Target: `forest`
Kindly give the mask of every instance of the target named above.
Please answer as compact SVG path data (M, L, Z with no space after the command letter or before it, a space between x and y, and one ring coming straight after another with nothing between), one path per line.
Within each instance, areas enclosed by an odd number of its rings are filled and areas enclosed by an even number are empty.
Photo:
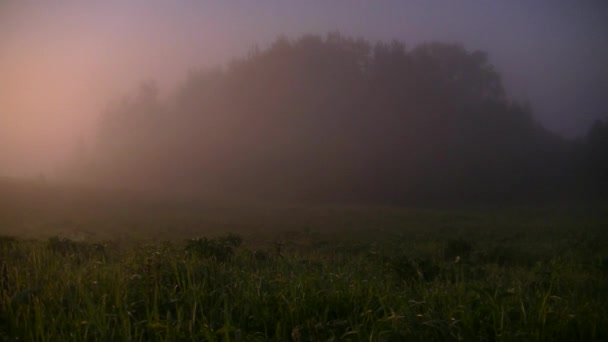
M254 199L324 202L337 201L376 203L506 202L510 201L606 197L608 186L608 123L598 120L583 139L569 140L545 129L535 118L530 105L512 100L506 93L499 74L483 51L468 51L460 45L434 42L409 48L399 41L373 43L333 33L324 36L306 35L296 39L279 38L266 49L252 48L246 56L233 60L224 67L191 70L187 78L169 96L161 97L154 81L143 82L137 92L111 104L100 118L95 143L79 151L69 171L83 181L158 192L214 198L218 196Z

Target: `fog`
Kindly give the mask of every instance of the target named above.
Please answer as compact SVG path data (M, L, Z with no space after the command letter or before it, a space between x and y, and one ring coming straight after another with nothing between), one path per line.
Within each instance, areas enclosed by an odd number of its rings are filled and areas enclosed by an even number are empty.
M488 54L488 62L500 74L507 98L529 107L532 117L549 131L570 139L584 137L595 119L606 118L608 85L608 46L605 39L608 29L608 7L601 1L514 1L504 2L474 1L332 1L267 1L262 3L247 1L224 2L220 1L111 1L83 2L61 1L9 1L0 2L0 163L0 175L30 178L42 176L46 178L65 176L65 169L79 154L94 150L99 143L99 130L102 114L120 103L125 95L136 99L141 82L154 80L159 92L158 100L168 105L177 101L171 96L184 85L190 72L217 66L227 66L235 59L247 57L252 51L266 51L280 35L295 41L309 32L323 37L329 32L340 32L344 37L365 39L372 46L378 41L390 42L395 39L404 43L408 51L424 42L435 41L460 44L469 52L480 50ZM198 141L196 146L200 149L211 148ZM221 160L218 155L209 160ZM215 134L234 134L226 131ZM226 153L217 149L214 154Z

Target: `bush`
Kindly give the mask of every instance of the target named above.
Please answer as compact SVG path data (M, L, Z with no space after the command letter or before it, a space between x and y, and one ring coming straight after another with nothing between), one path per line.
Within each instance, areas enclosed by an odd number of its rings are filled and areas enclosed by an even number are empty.
M15 237L11 236L4 235L0 235L0 251L13 245L17 242L17 239Z
M103 244L95 243L78 242L65 238L55 237L50 238L47 243L48 248L54 252L62 255L63 256L75 257L78 256L86 258L96 257L105 257L105 247Z
M237 235L230 234L226 236L214 239L200 238L191 239L186 242L185 252L193 256L207 259L211 259L222 262L230 259L234 253L234 249L240 246L242 242L242 238Z

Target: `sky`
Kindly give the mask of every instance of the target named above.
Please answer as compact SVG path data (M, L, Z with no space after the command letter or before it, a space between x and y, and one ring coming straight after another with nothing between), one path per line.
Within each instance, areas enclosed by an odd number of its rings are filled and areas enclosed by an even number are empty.
M53 174L81 142L92 144L96 119L109 102L133 91L142 81L154 79L165 93L181 81L191 69L220 65L245 54L254 46L263 48L280 35L294 38L307 33L323 34L338 31L347 36L362 37L371 41L398 39L410 47L425 41L457 42L472 50L485 50L503 78L508 94L516 100L530 103L536 118L548 129L571 138L581 137L596 118L608 118L608 2L600 0L504 0L339 0L327 1L313 0L205 1L185 0L67 1L0 0L0 175L34 177Z

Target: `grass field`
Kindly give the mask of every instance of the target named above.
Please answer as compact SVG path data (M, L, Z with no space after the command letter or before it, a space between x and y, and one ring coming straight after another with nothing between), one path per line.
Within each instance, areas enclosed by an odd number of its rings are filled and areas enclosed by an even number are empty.
M436 340L491 341L608 340L608 205L583 205L435 208L404 208L400 207L215 204L193 201L143 200L137 196L36 184L0 185L0 341L326 341L432 341Z

